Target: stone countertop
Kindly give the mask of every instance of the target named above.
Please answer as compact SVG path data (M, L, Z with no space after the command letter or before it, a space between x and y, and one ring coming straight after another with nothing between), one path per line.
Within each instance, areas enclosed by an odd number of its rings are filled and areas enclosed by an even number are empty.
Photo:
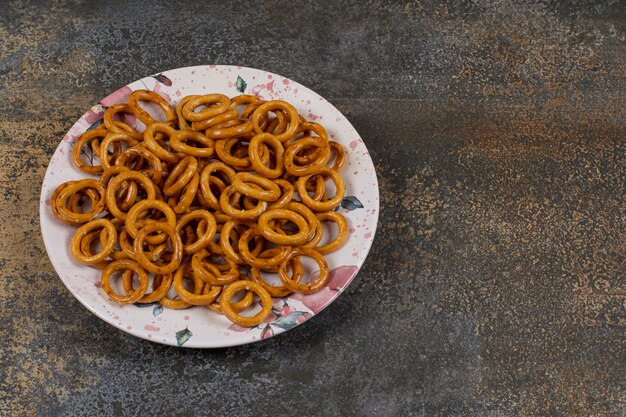
M0 17L0 184L2 189L0 255L0 415L24 416L165 415L257 416L261 415L386 416L626 416L626 306L624 202L626 154L625 135L625 8L616 1L498 2L361 2L227 2L114 1L90 2L2 2ZM379 175L381 198L380 224L370 255L350 288L327 309L300 327L262 343L222 350L195 350L166 347L132 337L99 320L79 304L59 280L47 258L39 232L38 205L40 186L49 158L66 131L92 105L112 91L136 79L168 69L209 63L243 65L275 72L303 83L333 102L357 128L370 151Z

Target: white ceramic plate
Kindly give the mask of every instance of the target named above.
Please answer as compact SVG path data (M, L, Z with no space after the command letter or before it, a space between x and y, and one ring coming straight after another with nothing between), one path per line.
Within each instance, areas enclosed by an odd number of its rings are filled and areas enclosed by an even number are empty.
M174 69L136 81L114 92L94 106L76 122L60 143L51 159L43 183L40 202L40 217L43 239L50 259L56 271L70 292L86 307L103 320L128 333L149 340L170 345L199 348L224 347L245 344L277 335L300 324L319 312L337 298L353 279L366 258L375 234L379 207L379 191L374 166L367 150L359 135L348 121L333 105L311 90L287 78L261 70L235 66L212 65ZM339 211L348 219L350 232L347 243L339 250L326 256L332 271L327 286L319 292L305 296L296 294L284 299L275 299L272 314L266 322L254 328L244 328L234 325L225 318L203 307L194 307L184 310L163 309L158 303L146 306L130 305L121 306L108 300L100 286L100 271L83 265L74 260L69 250L69 243L75 228L64 225L54 218L50 209L50 197L55 188L63 182L89 176L76 169L71 160L71 150L75 141L83 132L100 124L105 109L112 104L126 102L130 92L139 89L149 89L161 95L174 105L184 96L193 94L222 93L231 97L243 93L256 95L265 100L278 99L290 102L308 119L323 124L332 139L342 144L347 152L347 162L342 172L346 187L346 196Z

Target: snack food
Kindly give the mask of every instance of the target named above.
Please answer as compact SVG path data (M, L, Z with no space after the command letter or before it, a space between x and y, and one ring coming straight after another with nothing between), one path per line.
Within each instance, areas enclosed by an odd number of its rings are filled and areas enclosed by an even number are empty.
M326 284L329 268L323 255L339 248L347 239L347 221L335 208L341 203L345 189L339 172L346 158L344 148L330 140L323 126L305 120L290 103L278 100L264 102L256 97L244 95L232 98L219 94L184 97L175 109L154 91L138 90L130 95L128 103L112 106L105 113L105 126L84 133L77 141L73 153L74 164L84 172L101 178L72 181L60 185L52 196L51 206L54 217L66 224L79 227L71 243L72 252L79 262L102 269L102 288L111 299L120 303L160 303L166 307L179 309L202 305L221 313L240 326L257 326L271 313L271 297L284 297L295 291L306 293L317 291ZM147 126L142 133L115 119L117 113L132 113ZM319 266L320 274L309 283L304 276L301 257L312 258ZM320 246L323 220L336 223L339 231L327 244ZM88 164L80 158L83 147L89 147L100 163ZM278 273L282 285L274 286L264 281L261 272ZM158 118L140 105L143 100L157 104L162 114ZM331 179L337 191L334 196L327 196L325 181ZM123 289L116 293L111 284L121 272ZM241 312L258 305L262 308L251 317ZM244 292L241 301L234 301L234 295ZM167 297L172 288L179 297Z

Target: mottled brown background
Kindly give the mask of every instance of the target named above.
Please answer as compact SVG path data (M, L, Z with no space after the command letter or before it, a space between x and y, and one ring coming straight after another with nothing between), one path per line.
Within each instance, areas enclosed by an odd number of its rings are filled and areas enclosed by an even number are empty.
M617 1L504 1L426 2L224 2L200 1L0 2L0 266L0 416L178 415L469 416L626 416L625 169L625 4ZM69 294L49 263L39 234L38 197L47 162L66 131L94 102L134 79L171 68L208 63L245 65L276 72L305 84L335 103L357 128L371 152L380 180L381 208L379 229L370 256L353 284L332 306L303 326L266 342L226 350L198 351L165 347L128 336L94 317Z

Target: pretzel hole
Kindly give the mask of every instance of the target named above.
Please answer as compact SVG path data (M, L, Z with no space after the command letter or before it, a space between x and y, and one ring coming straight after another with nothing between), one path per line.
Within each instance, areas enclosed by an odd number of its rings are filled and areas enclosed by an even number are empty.
M156 104L150 101L138 100L139 107L145 111L157 122L166 122L167 118L161 108ZM137 118L137 124L136 129L138 132L142 132L147 126Z
M307 256L300 256L299 259L302 265L303 269L303 275L300 284L307 284L313 282L318 277L319 273L319 266L315 260ZM289 272L289 276L291 276L291 272Z
M323 231L322 238L317 246L323 246L331 242L338 237L339 229L337 224L333 221L324 220L326 221L321 221L322 229Z

